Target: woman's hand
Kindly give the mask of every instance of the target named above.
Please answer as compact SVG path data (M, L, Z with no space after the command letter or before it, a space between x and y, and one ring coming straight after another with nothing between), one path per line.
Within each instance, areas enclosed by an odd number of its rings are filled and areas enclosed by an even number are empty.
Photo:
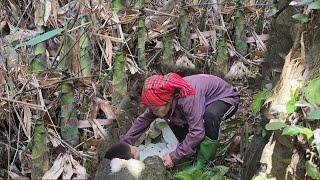
M163 159L164 166L167 168L172 168L173 166L174 165L172 160L170 156L168 155L170 154L166 154L162 159Z

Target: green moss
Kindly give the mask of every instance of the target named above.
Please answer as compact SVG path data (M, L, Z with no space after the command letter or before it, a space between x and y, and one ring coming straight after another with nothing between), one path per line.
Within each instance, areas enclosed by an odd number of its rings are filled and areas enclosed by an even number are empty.
M37 179L41 178L46 170L48 170L49 166L49 156L46 141L47 136L45 128L42 120L38 120L36 124L33 139L32 158L33 163L32 165L32 169L31 178L33 179Z

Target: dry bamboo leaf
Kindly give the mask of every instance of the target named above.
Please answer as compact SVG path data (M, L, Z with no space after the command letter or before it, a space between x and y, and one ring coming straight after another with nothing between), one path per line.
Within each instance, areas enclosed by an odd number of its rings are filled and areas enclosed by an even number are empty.
M8 173L10 177L10 179L16 179L19 180L17 179L22 180L27 180L30 178L22 176L21 176L11 171L8 171Z
M57 11L58 7L58 3L57 0L52 0L51 4L52 12L51 16L53 23L55 27L58 27L58 19L57 21L58 17L58 9Z
M131 74L134 74L138 72L139 70L136 66L136 64L132 59L127 57L126 59L127 63L128 61L127 66Z
M267 47L266 46L260 37L261 36L257 36L259 35L254 31L251 32L254 38L258 48L260 49L264 52L266 52L267 51Z
M200 44L205 46L209 47L210 45L207 39L206 40L206 36L205 38L203 34L202 33L202 31L201 33L199 29L198 29L196 30L200 41Z
M59 135L54 132L56 131L52 130L54 129L48 128L47 129L49 135L49 139L53 146L54 147L58 147L61 143L61 141L54 136L60 137L59 136Z
M44 24L46 24L49 17L50 16L52 7L51 0L41 0L41 2L45 8L44 17L43 16ZM52 0L54 1L56 0Z
M70 157L72 164L75 169L75 173L78 175L74 178L72 179L87 179L88 177L87 172L86 174L86 169L82 166L75 160L74 160L72 156L70 154Z
M77 127L81 129L82 128L87 128L91 127L91 125L89 121L90 120L79 120L77 124ZM113 121L112 119L92 119L98 121L100 125L104 126L107 125L111 125Z
M263 35L258 35L259 39L261 39L261 41L267 41L270 37L270 35L266 34L261 34ZM249 37L247 37L246 40L247 43L251 43L256 42L255 37L253 36Z
M52 167L46 172L42 178L43 180L50 179L58 179L60 175L61 175L63 171L64 162L63 158L64 159L62 155L60 154L56 159L54 162Z
M62 179L71 179L72 175L73 175L73 171L71 159L69 155L67 154L65 154L63 158L64 159L63 174Z
M99 105L101 109L105 114L108 119L114 119L116 118L115 111L111 104L107 101L99 98L96 98L95 101L98 105L99 103Z
M0 70L0 86L4 85L5 84L5 80L3 76L3 72L4 71ZM0 59L1 61L1 56Z
M164 16L164 12L166 14L170 14L175 6L175 1L173 0L165 0L162 6L156 11L147 9L148 12L148 10L154 12L155 14L151 16L147 16L145 22L145 26L150 29L158 29L157 27L163 23L167 18L168 20L168 16Z
M181 46L179 42L175 39L173 39L173 45L175 49L176 52L177 50L177 52L181 50Z
M24 124L27 134L26 134L29 140L31 136L32 117L32 114L30 108L26 106L23 107L24 111L24 115L23 120Z
M196 31L198 32L190 34L190 39L196 39L200 37L200 35L204 37L204 38L216 36L216 31L206 31L202 32L198 31L200 32Z
M179 56L178 60L176 62L176 66L179 67L190 69L195 69L195 65L190 61L186 55L181 55L183 56Z
M110 38L106 37L105 39L106 47L105 52L107 57L106 58L106 63L108 64L109 68L112 68L112 52L113 52L112 50L113 46L111 41Z
M239 61L235 61L237 62L234 62L226 76L226 78L231 79L243 79L247 77L255 77L255 75L242 63L244 62Z
M101 125L96 119L92 119L93 122L97 127L99 131L99 133L102 138L103 139L107 139L108 135L105 130Z
M4 58L4 63L5 63L8 70L9 72L12 69L17 67L18 65L19 55L13 47L6 46L8 47L1 48L0 51L1 57Z

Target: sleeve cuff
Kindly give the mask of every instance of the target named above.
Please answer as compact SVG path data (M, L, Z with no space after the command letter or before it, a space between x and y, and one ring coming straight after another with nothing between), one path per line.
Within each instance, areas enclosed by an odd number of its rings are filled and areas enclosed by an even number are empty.
M181 159L181 157L179 157L176 153L176 151L172 151L174 152L169 153L169 155L172 161L175 163Z
M119 138L119 142L123 142L127 143L131 145L132 143L126 135L121 135Z

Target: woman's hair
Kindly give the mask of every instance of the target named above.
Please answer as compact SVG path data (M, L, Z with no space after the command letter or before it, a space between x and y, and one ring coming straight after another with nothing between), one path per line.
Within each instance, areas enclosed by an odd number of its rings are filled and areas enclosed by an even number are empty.
M110 148L109 148L105 155L105 158L110 159L117 158L129 160L129 159L134 158L130 148L129 144L125 143L119 143L114 145Z

